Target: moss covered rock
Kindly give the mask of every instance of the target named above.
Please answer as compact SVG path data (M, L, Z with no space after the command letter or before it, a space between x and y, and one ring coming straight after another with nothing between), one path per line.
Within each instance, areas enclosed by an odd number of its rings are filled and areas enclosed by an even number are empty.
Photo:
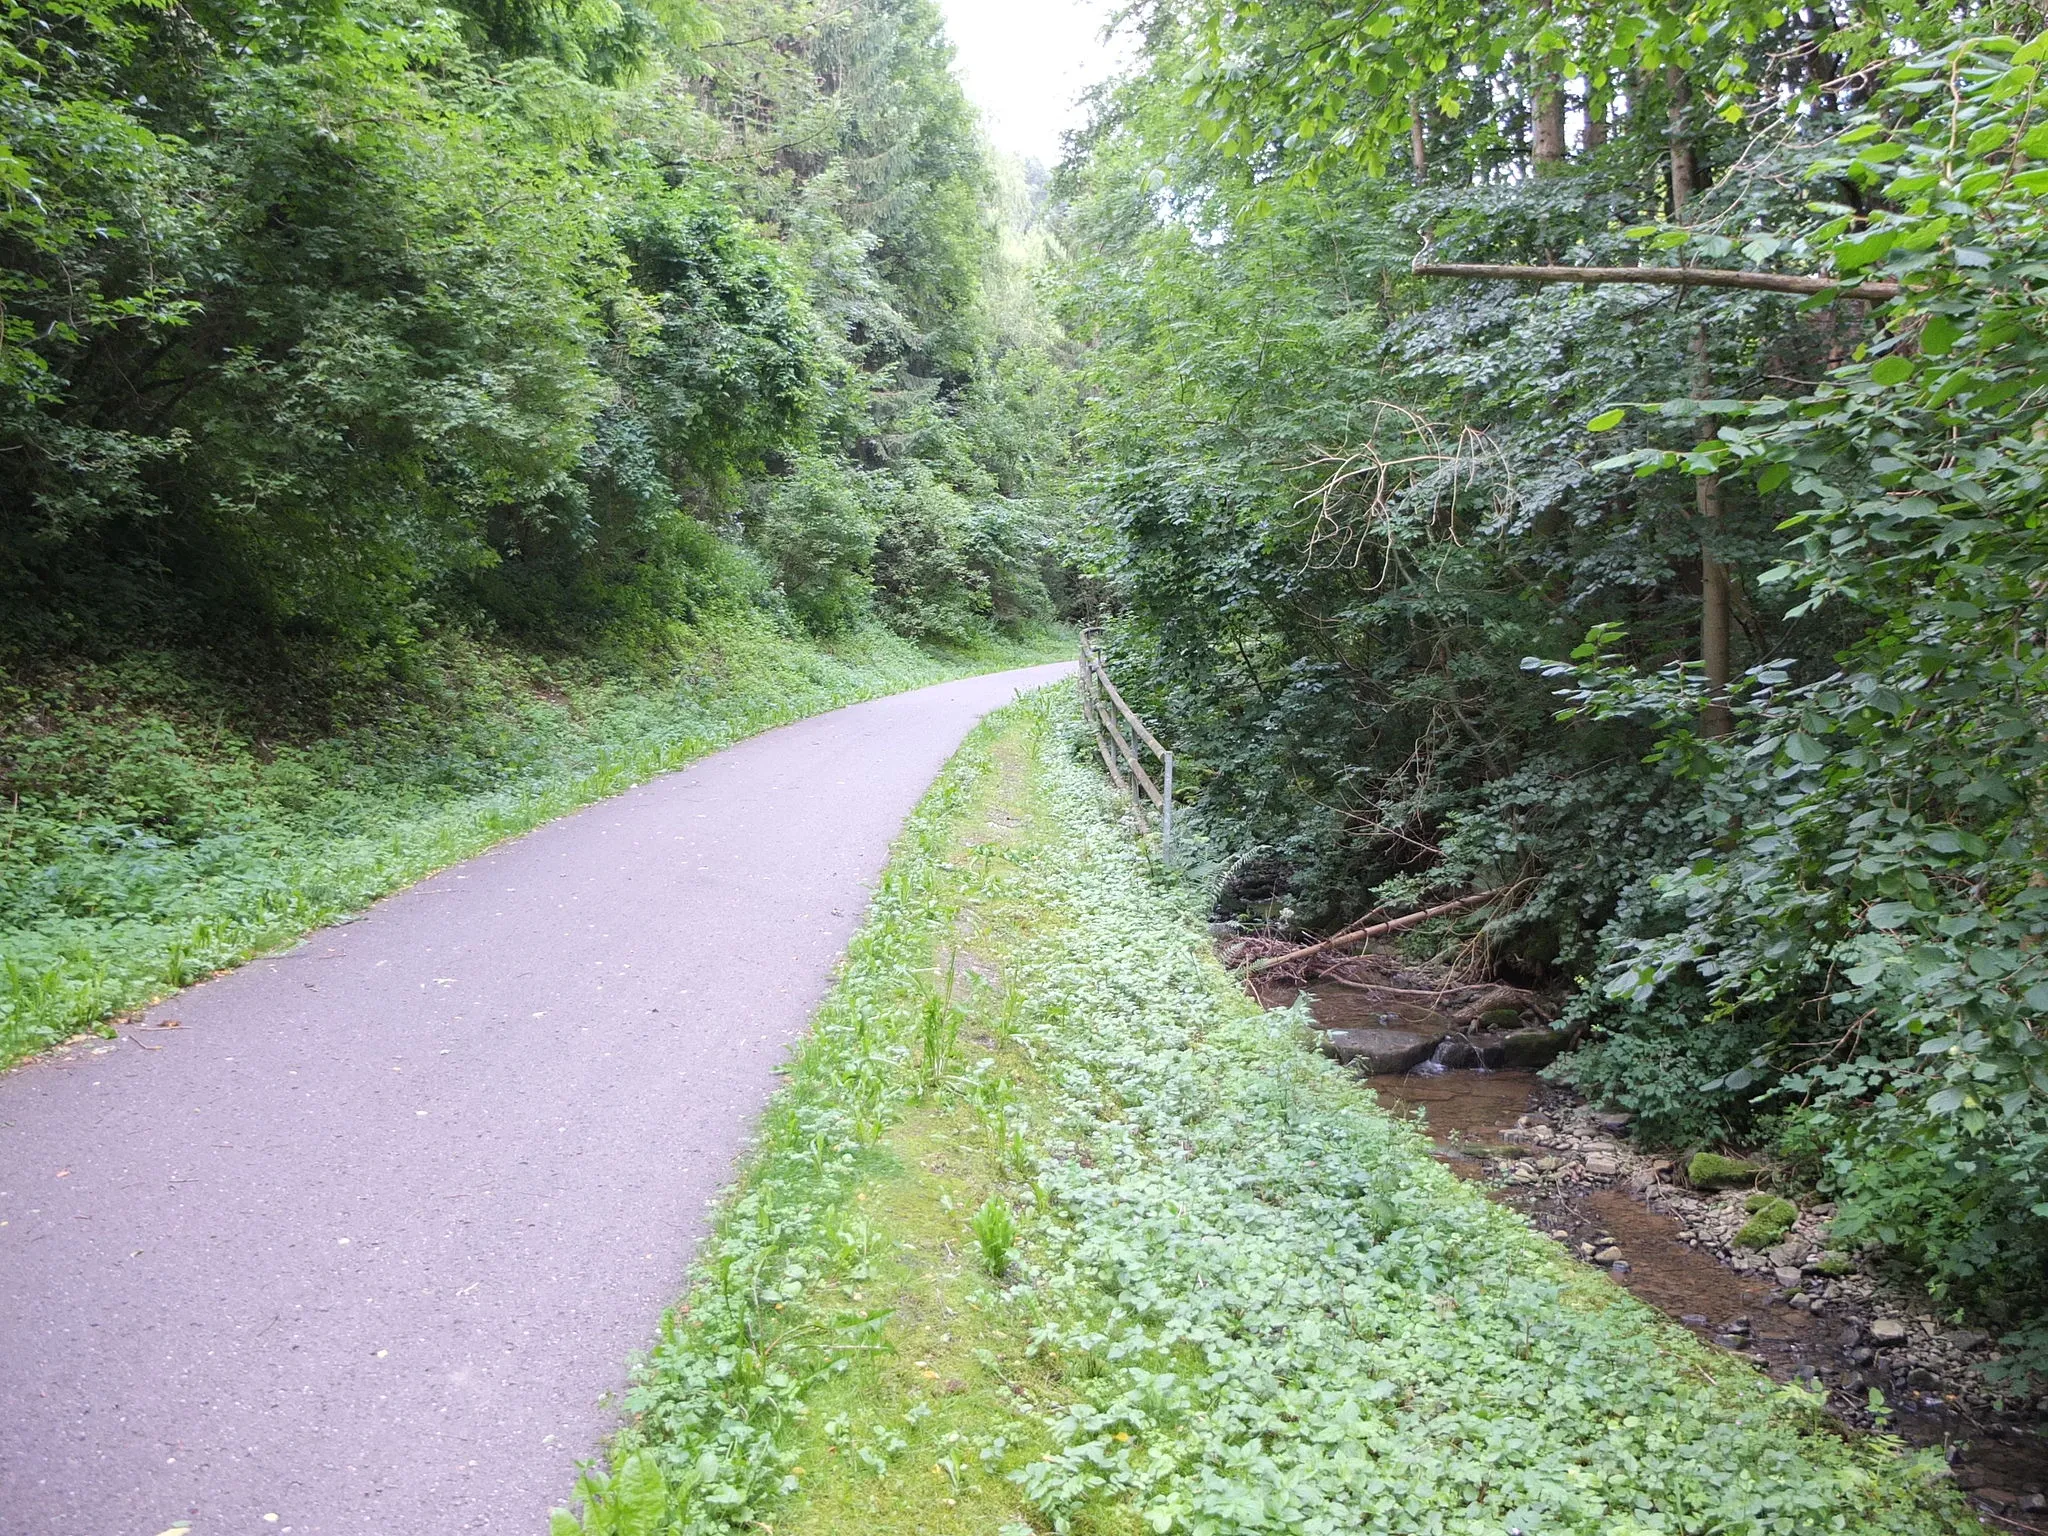
M1749 1220L1738 1230L1733 1240L1736 1246L1752 1250L1767 1249L1778 1243L1791 1229L1797 1219L1797 1208L1788 1200L1778 1197L1762 1195L1751 1197L1747 1207L1752 1213Z
M1710 1152L1702 1152L1693 1157L1687 1167L1688 1180L1696 1189L1715 1190L1755 1183L1766 1171L1756 1164Z

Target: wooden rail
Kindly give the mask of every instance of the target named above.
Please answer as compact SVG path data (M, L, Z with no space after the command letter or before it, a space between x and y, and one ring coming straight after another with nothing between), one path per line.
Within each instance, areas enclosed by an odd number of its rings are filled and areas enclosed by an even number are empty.
M1142 829L1145 824L1145 801L1149 799L1158 815L1162 855L1172 857L1175 759L1122 697L1107 673L1092 638L1100 631L1084 630L1080 642L1080 695L1085 715L1094 733L1096 745L1111 779L1119 791L1130 795ZM1139 749L1142 744L1160 765L1158 781L1147 771Z

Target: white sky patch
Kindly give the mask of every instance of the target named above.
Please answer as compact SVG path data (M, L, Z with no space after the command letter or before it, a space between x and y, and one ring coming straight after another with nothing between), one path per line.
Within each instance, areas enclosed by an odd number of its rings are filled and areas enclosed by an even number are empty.
M1127 38L1106 46L1100 34L1113 9L1110 0L938 0L957 53L956 70L971 100L981 111L990 139L999 150L1052 167L1060 160L1062 135L1086 122L1077 100L1086 89L1115 72L1131 52Z

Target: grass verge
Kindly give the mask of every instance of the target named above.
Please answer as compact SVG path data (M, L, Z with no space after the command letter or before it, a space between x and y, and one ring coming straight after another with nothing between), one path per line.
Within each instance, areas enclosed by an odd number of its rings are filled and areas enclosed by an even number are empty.
M827 648L792 640L755 621L683 630L660 660L622 667L539 660L453 641L400 687L365 688L375 711L352 723L265 735L278 710L250 710L238 690L194 683L190 658L140 655L25 681L0 679L0 1067L214 972L276 947L502 840L780 723L889 692L1068 655L1063 631L967 650L933 650L875 632Z
M1193 895L1158 879L1109 818L1100 782L1077 763L1063 688L991 717L950 766L906 830L862 932L658 1345L637 1370L630 1426L580 1488L581 1514L556 1513L555 1536L767 1530L797 1533L1189 1532L1591 1533L1946 1532L1974 1526L1931 1462L1837 1432L1817 1401L1693 1340L1436 1165L1417 1131L1384 1115L1332 1066L1303 1048L1300 1020L1251 1005L1207 953Z

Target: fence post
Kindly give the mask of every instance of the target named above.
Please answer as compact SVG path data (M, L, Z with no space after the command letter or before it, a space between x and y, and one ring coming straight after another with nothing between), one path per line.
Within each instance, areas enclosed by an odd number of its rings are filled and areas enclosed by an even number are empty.
M1174 859L1173 820L1175 760L1173 752L1164 753L1162 820L1162 850L1165 861L1170 865Z

